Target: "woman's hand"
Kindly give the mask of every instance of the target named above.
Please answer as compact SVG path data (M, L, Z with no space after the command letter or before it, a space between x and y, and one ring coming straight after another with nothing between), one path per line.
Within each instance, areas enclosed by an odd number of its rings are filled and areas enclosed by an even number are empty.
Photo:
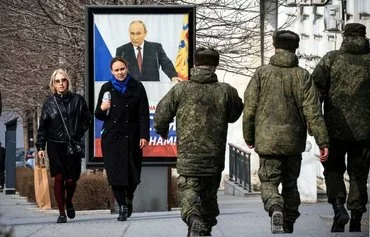
M101 106L100 107L102 111L108 111L106 110L110 109L111 105L111 101L109 100L105 101L102 101Z
M45 157L45 151L41 150L39 152L38 150L38 154L37 152L39 158L44 159Z
M143 149L146 145L147 147L148 141L146 139L140 139L139 145L140 147L140 149Z

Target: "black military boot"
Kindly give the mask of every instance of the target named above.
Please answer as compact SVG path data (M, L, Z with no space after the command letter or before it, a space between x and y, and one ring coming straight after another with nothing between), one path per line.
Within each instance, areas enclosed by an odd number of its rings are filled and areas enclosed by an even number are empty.
M188 222L188 237L202 236L206 236L205 231L205 226L202 221L200 217L197 215L191 215Z
M274 205L272 206L271 207L269 213L271 217L271 232L274 234L280 233L284 233L284 227L283 229L284 220L284 216L282 211L282 207L278 205Z
M336 198L334 202L332 203L334 211L335 217L334 215L333 223L332 227L331 232L344 232L345 226L348 222L349 220L349 216L344 206L344 202L345 203L343 198Z
M284 233L293 233L294 226L294 222L288 220L284 220L283 229L284 229Z
M201 236L212 236L211 231L212 233L212 227L210 227L207 225L205 225L205 230L201 232Z
M119 208L119 214L117 218L118 221L127 221L127 215L128 211L127 206L121 205Z
M352 210L351 213L351 217L349 231L352 232L361 232L361 221L363 213L360 211L356 210Z
M204 236L212 236L211 231L212 233L212 227L216 225L217 223L217 222L216 218L213 218L215 219L209 220L205 223L205 229Z

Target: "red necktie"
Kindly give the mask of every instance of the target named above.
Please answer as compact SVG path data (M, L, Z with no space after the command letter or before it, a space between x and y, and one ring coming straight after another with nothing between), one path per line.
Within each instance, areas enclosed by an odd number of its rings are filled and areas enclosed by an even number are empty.
M142 72L142 63L143 61L141 51L141 47L137 47L138 52L137 57L137 61L140 73Z

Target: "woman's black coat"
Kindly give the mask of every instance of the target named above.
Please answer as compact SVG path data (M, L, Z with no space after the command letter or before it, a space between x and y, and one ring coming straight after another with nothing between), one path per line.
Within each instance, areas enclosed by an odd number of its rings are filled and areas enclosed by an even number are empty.
M55 104L54 97L55 96L57 103L62 114L72 140L80 142L83 137L85 132L90 126L92 122L92 117L85 100L81 95L69 92L62 94L55 94L48 97L44 103L42 109L38 131L36 146L38 150L45 150L46 142L51 141L57 143L65 143L69 140L58 109L57 105Z
M99 95L95 112L95 117L100 120L104 121L102 129L102 140L101 144L105 167L107 172L108 182L111 185L121 185L136 184L140 183L140 179L142 159L142 151L139 146L139 141L141 138L149 140L149 106L146 92L142 83L132 78L131 78L127 85L127 89L124 95L123 95L115 89L110 81L102 85ZM103 96L106 91L111 92L111 107L107 116L107 111L102 111L100 108Z

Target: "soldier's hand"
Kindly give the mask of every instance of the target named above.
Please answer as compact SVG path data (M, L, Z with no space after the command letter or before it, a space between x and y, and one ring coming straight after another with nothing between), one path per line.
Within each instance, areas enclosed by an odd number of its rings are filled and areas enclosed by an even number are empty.
M326 147L321 149L320 150L320 161L323 162L327 161L329 153L329 149Z
M248 148L253 149L254 147L255 146L251 144L247 144Z
M171 82L175 83L183 81L182 80L182 79L178 77L172 77L171 80Z

